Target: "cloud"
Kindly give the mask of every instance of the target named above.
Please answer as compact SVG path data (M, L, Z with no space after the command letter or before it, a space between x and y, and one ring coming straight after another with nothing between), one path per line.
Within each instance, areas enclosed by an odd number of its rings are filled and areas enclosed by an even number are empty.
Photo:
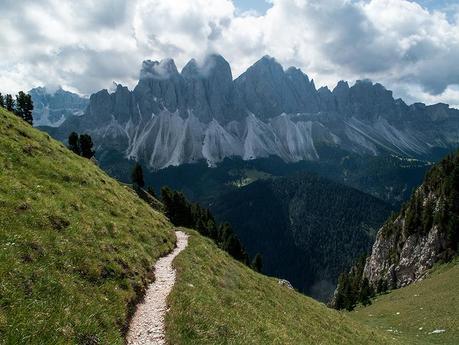
M412 0L272 0L272 7L263 14L239 11L231 0L100 0L83 0L78 2L67 0L20 1L4 0L0 17L0 70L0 90L10 92L46 84L58 84L86 95L111 85L115 81L133 87L138 77L142 60L173 57L180 69L192 56L201 61L205 55L214 52L222 54L232 65L233 75L237 76L262 56L268 54L274 56L286 67L293 65L301 68L320 85L328 84L331 88L339 79L354 80L368 78L382 83L410 101L434 102L446 100L458 105L459 57L459 6L451 6L431 12Z

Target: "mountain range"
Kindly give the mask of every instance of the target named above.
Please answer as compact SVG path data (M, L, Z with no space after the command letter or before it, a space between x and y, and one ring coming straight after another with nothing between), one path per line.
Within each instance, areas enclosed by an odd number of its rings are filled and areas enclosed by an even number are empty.
M83 115L89 102L89 99L81 97L77 94L67 91L60 87L56 90L49 90L45 87L37 87L32 89L28 92L32 98L34 106L33 112L34 124L37 126L42 126L59 127L69 116L78 116Z
M205 160L210 167L228 157L240 157L245 160L273 156L278 156L286 162L321 159L318 147L328 146L354 153L376 155L388 153L410 157L429 157L438 148L448 149L459 144L459 111L445 104L427 105L420 103L408 105L400 99L394 99L392 92L368 80L358 81L352 86L342 80L332 91L325 87L316 89L314 82L299 69L292 67L285 70L274 58L265 56L234 80L229 63L221 55L210 55L200 63L193 59L179 72L172 59L143 62L138 84L132 91L119 84L113 93L103 90L92 95L83 116L70 116L56 129L46 128L51 134L61 140L66 140L71 131L87 132L92 136L99 154L112 150L119 152L126 158L140 161L152 170Z

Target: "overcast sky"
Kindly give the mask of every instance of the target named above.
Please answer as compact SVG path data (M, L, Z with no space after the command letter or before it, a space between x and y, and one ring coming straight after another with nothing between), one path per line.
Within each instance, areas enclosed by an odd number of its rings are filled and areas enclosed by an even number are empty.
M293 65L300 68L320 86L327 85L332 89L340 79L352 81L366 78L380 82L408 102L421 101L428 103L444 102L459 106L459 1L421 0L417 1L395 0L197 0L29 0L0 0L0 91L4 93L26 90L39 85L60 86L85 95L111 86L115 82L135 87L142 59L158 60L172 56L180 69L192 57L199 58L208 53L220 53L231 63L235 77L264 55L272 55L285 67Z

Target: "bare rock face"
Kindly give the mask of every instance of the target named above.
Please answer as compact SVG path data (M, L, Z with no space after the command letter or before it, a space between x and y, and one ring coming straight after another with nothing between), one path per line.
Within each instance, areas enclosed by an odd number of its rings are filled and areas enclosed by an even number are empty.
M44 126L59 127L69 116L79 116L84 114L85 109L89 102L89 100L71 92L64 90L60 87L56 90L49 90L44 87L37 87L28 92L31 96L34 104L33 117L35 126Z
M437 261L446 260L452 257L457 249L457 230L458 207L457 192L459 183L457 177L459 159L457 155L455 158L448 158L434 168L429 173L425 182L417 189L409 202L395 219L386 223L379 231L370 256L367 258L363 273L363 278L368 278L370 284L376 287L381 280L387 282L389 287L399 288L420 280L424 278L427 272Z
M396 235L392 235L385 239L380 233L373 247L372 254L367 260L364 270L364 277L367 277L372 285L376 286L379 280L387 281L392 288L399 288L423 279L430 268L438 261L444 257L444 253L446 249L446 235L440 232L436 225L424 236L414 234L405 239L398 254L397 249L400 245L397 241Z

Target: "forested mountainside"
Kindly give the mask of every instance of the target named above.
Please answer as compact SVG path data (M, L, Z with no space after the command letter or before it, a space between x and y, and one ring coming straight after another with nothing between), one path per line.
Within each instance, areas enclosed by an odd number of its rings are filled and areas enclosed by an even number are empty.
M349 274L344 274L340 279L335 300L338 307L350 308L357 300L362 299L358 292L362 287L371 292L375 290L379 292L388 289L395 289L423 279L428 270L437 262L444 262L450 260L457 255L459 235L459 153L449 155L435 166L427 173L423 183L413 194L410 200L404 205L399 213L392 216L379 231L371 253L366 260L362 260L353 268Z
M218 220L230 222L251 256L260 253L263 258L263 273L287 279L299 290L321 300L326 300L334 290L337 277L345 268L350 266L355 259L369 250L377 230L391 213L391 207L380 200L356 190L310 174L299 174L292 176L258 181L217 198L210 208Z
M193 59L179 72L173 60L143 61L139 82L132 91L119 84L113 94L104 89L92 95L84 115L69 117L58 129L46 128L56 138L65 141L72 131L86 132L92 136L101 155L114 151L123 157L135 159L152 170L205 160L211 166L228 157L240 157L245 160L276 156L287 162L322 159L318 147L322 145L337 147L345 151L368 155L391 154L414 158L431 157L437 148L447 149L458 146L459 111L443 103L429 106L419 103L408 105L400 99L394 99L391 91L385 89L382 85L365 80L350 86L342 80L332 91L325 87L317 90L313 81L299 69L292 67L285 70L274 58L264 56L234 81L229 63L221 55L209 55L201 65Z
M188 198L207 207L213 203L215 199L223 194L249 184L257 180L273 177L287 176L293 174L303 172L316 174L372 195L394 206L398 207L409 198L413 190L420 185L426 172L433 163L423 160L408 159L403 157L386 155L376 156L351 154L342 150L321 148L322 159L318 161L303 161L295 163L286 163L281 159L275 156L245 161L240 158L226 158L214 167L210 167L204 162L165 168L157 171L151 171L144 169L145 181L159 193L162 186L169 186L173 189L183 191ZM129 182L132 169L135 163L124 158L118 153L111 152L107 154L98 155L98 161L101 167L111 175L124 182Z

